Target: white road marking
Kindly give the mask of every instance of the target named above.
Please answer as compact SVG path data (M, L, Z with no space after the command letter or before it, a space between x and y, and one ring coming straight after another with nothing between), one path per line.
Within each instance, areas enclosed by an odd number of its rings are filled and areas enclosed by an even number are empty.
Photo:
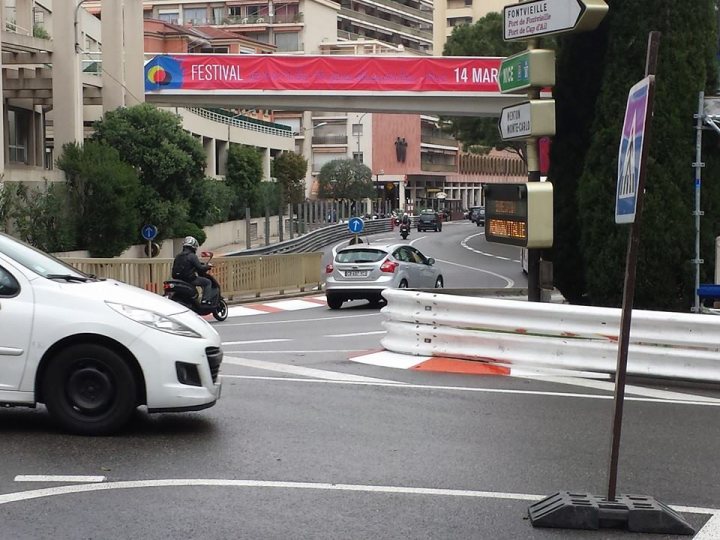
M709 397L650 388L642 387L634 385L626 385L625 390L626 394L630 394L663 399L691 401L702 401L710 403L720 403L720 399ZM513 369L510 376L527 379L539 379L543 381L585 387L614 392L615 386L615 382L609 382L586 380L576 377L548 377L532 375L517 375Z
M97 484L72 485L19 492L0 495L0 505L61 495L127 489L198 486L207 487L224 487L308 490L390 494L420 496L469 498L536 502L545 499L544 495L467 490L394 486L301 482L216 479L155 479L157 480L121 481ZM710 540L718 536L713 536L717 531L717 524L720 510L712 508L677 506L670 505L675 511L712 516L694 539Z
M422 362L427 358L404 354L394 353L387 351L380 351L378 352L351 358L353 361L370 365L375 365L385 367L404 369L408 369Z
M441 263L468 269L473 271L485 273L504 280L507 284L505 288L511 288L515 286L515 281L505 276L498 274L494 272L453 262L444 260L436 259L436 262L441 262Z
M325 349L303 350L288 350L284 349L266 350L249 350L243 349L241 350L229 350L223 351L227 354L270 354L277 355L278 353L293 354L327 353L349 353L356 354L364 351L367 349Z
M322 307L322 305L314 302L310 302L303 300L292 299L288 300L276 301L267 304L269 307L281 309L285 311L293 311L305 309L312 308Z
M720 513L716 511L714 514L696 534L693 538L693 540L717 540L720 536ZM683 507L672 507L678 511L684 513L701 513L699 512L693 512L691 507L682 511L677 508L685 508Z
M267 320L243 323L237 323L223 324L223 328L227 327L236 326L264 325L275 324L292 324L322 321L361 317L372 317L379 318L379 312L376 312L368 314L362 314L343 316L311 318L275 321L269 321Z
M222 342L222 345L239 345L246 344L267 343L271 343L282 342L293 341L290 339L279 338L277 339L251 340L245 341L238 341Z
M228 309L228 317L231 318L243 316L248 316L255 315L266 314L268 312L257 309L250 308L243 306L230 306Z
M388 332L384 331L372 331L370 332L351 333L343 334L326 335L322 337L348 337L363 336L372 335L385 334Z
M17 475L13 480L17 482L67 482L90 483L95 483L104 482L107 478L104 476L92 476L70 475Z
M513 262L520 263L520 259L514 259L501 257L496 255L478 250L471 247L467 245L467 241L475 237L479 236L484 235L484 231L483 233L474 234L467 237L461 241L460 245L464 248L475 253L492 258L500 258L506 260L512 261Z
M258 360L227 356L222 359L224 364L236 365L258 369L272 371L317 378L318 379L349 382L367 382L397 384L402 384L387 380L316 369Z
M499 394L556 397L602 400L610 400L615 399L613 395L588 394L567 392L486 388L428 385L414 384L391 381L383 382L371 382L344 380L313 379L309 378L300 379L280 377L254 377L238 375L227 375L223 373L223 378L248 378L278 382L291 382L337 384L346 384L385 387L400 387L404 389L437 390ZM636 397L626 396L625 401L649 403L720 407L720 401L712 402L683 399L666 399L647 397Z

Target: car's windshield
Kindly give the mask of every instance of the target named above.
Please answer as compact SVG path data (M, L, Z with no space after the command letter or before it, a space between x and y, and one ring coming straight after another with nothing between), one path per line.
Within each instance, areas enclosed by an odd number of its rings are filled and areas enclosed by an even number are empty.
M347 250L339 252L336 257L336 262L341 263L363 263L376 262L381 260L388 255L386 252L378 249L359 248L357 249Z
M5 234L0 233L0 252L19 264L44 277L53 276L71 276L75 278L82 278L83 281L90 276L31 246Z

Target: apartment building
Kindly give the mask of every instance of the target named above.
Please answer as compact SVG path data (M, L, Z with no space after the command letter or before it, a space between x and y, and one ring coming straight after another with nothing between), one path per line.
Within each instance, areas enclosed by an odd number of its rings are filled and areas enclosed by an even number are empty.
M435 55L441 56L447 39L451 35L454 28L459 25L472 24L491 12L502 12L504 6L516 2L512 0L434 0L433 21L433 50Z

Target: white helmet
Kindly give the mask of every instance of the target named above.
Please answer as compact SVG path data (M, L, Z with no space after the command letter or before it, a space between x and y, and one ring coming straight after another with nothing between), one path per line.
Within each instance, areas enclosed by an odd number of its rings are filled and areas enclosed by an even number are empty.
M185 236L183 243L183 247L187 246L195 250L199 247L199 243L198 242L195 238L191 236L187 236L186 238Z

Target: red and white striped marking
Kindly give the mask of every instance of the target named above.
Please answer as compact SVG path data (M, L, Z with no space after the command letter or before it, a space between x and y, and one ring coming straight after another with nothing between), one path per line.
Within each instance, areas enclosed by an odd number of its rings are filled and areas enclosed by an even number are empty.
M352 357L352 361L373 365L392 368L453 373L488 375L510 375L514 368L478 361L432 356L417 356L402 354L384 350Z
M323 294L318 296L311 296L295 299L288 299L258 303L254 303L230 306L228 310L228 318L238 317L300 310L314 308L321 306L326 306L326 300ZM212 316L207 316L206 320L213 320Z

